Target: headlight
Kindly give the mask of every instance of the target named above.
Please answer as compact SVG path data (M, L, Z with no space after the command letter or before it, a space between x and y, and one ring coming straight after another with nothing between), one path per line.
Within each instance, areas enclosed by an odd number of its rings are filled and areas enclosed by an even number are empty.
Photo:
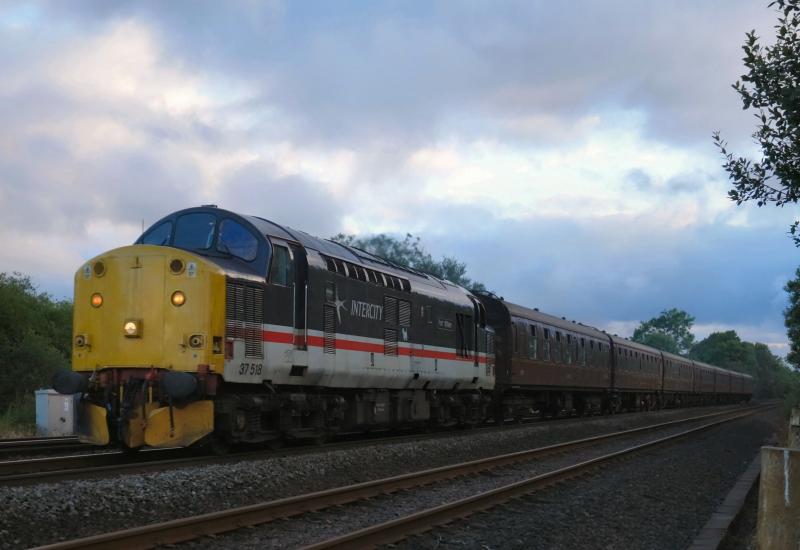
M172 293L171 302L175 307L180 307L185 303L186 299L185 294L179 290Z
M91 305L95 308L99 308L103 303L103 298L101 294L99 293L93 293L90 300Z
M134 319L126 320L123 326L124 336L132 338L141 336L141 332L142 326L141 320Z

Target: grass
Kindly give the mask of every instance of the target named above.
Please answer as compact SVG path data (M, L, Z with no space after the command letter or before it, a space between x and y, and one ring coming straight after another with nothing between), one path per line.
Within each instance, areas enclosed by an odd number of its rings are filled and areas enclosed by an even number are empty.
M35 411L35 402L33 396L29 396L20 401L11 403L7 407L0 415L0 438L11 438L32 436L36 435Z

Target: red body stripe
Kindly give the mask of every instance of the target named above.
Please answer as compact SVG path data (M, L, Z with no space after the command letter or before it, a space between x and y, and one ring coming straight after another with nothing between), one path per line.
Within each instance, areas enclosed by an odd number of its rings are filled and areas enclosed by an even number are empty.
M360 342L358 341L336 338L335 343L336 349L383 354L384 352L384 346L380 344ZM414 350L413 356L430 359L453 360L468 362L474 362L474 358L467 358L457 355L453 352L449 352L430 350ZM293 344L295 341L294 335L290 333L264 330L263 333L263 340L271 343ZM315 336L308 336L307 345L315 347L324 347L324 337ZM398 346L398 356L412 356L412 351L411 347ZM486 364L486 356L478 357L479 364Z
M262 332L262 338L264 341L277 343L292 344L294 343L294 336L292 333L288 333L275 331L270 331L266 330Z

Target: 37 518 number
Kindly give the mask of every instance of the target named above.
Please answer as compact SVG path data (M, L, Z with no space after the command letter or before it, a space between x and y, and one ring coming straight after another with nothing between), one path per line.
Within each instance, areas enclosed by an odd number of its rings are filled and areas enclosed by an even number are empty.
M245 362L240 364L238 375L261 375L263 367L263 363L249 363Z

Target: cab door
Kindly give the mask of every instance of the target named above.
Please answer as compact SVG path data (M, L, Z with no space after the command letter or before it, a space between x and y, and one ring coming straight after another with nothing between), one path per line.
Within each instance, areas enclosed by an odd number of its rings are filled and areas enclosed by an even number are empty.
M270 341L279 341L293 344L295 309L295 271L292 250L289 244L282 240L272 239L272 251L268 276L268 285L266 301L267 305L267 329L270 333Z
M307 259L304 248L296 243L272 238L272 253L268 276L268 294L267 298L269 323L267 330L268 341L282 345L281 352L292 349L295 353L283 355L291 364L293 375L302 375L308 364L305 354L307 349L307 326L306 321L307 313L308 269Z

